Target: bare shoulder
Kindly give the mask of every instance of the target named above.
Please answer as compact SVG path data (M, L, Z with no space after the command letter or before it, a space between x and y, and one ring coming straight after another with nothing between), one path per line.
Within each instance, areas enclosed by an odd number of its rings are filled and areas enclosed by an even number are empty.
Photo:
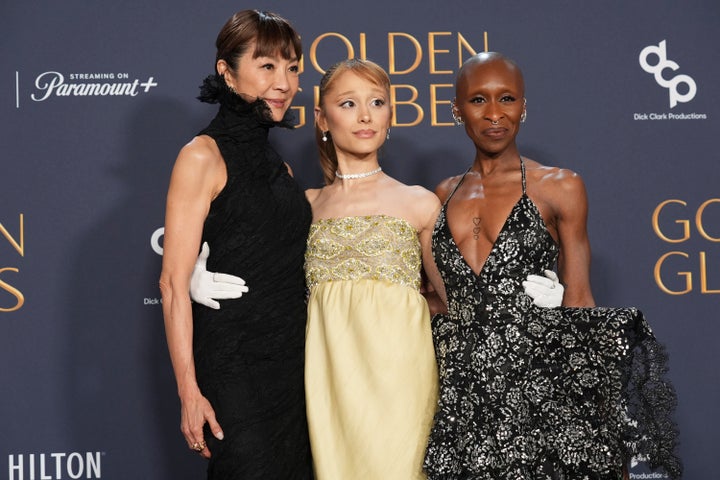
M170 190L176 194L175 198L189 199L199 194L207 194L210 199L215 198L226 183L226 169L224 161L217 146L212 138L205 136L197 136L181 148L174 165L170 183Z
M528 188L532 188L538 190L543 193L553 195L561 195L584 194L585 190L584 183L580 175L570 169L553 166L545 166L533 160L526 159L525 163L528 180Z
M576 218L581 218L587 214L588 202L587 195L584 183L580 175L570 169L551 166L545 166L533 161L526 161L526 168L528 185L527 189L530 196L538 205L549 224L553 225L556 220Z
M434 193L420 185L407 185L396 180L390 177L387 178L392 181L391 188L394 196L410 207L416 206L421 209L425 209L439 203L437 196Z
M437 201L437 196L431 191L422 186L418 185L403 185L403 188L406 194L416 200L421 201L429 201L427 202Z
M440 206L440 202L437 196L429 190L419 185L407 185L397 182L393 188L392 203L398 207L398 216L408 219L415 227L419 231L425 230L434 224Z
M190 142L183 146L178 155L176 163L180 164L187 168L198 169L217 168L223 164L222 157L215 141L210 137L202 135L193 138Z
M313 189L309 189L305 190L305 196L309 203L313 204L313 203L319 196L323 190L322 188L315 188Z
M445 179L440 182L435 189L435 193L441 202L444 202L461 180L464 174L459 175L453 176Z

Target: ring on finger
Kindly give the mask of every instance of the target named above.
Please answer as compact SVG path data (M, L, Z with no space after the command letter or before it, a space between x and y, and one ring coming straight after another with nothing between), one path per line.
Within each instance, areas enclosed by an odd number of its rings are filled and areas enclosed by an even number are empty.
M206 447L206 443L204 440L200 442L196 442L192 444L191 449L196 451L199 452L205 449Z

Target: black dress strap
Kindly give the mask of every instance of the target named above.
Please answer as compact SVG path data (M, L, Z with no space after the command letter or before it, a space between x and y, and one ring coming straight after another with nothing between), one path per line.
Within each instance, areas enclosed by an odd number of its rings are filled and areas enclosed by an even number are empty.
M455 186L452 191L443 204L445 207L454 195L463 182L466 176L472 168L471 165L462 176L459 182ZM526 171L524 161L521 155L520 158L521 173L522 183L522 194L525 195L526 193Z
M444 208L448 203L457 190L463 182L467 174L471 170L472 166L470 166L464 173L459 181L455 186L449 196L448 196L443 204Z

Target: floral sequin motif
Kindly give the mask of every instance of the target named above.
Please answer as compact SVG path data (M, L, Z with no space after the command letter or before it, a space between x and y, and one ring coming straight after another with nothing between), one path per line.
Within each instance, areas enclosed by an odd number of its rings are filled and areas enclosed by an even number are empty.
M432 324L440 382L439 402L424 464L429 480L471 479L476 480L618 480L622 468L633 456L650 459L651 468L661 467L673 478L679 478L682 469L674 450L678 435L671 417L676 400L672 387L665 378L666 358L639 310L632 308L542 308L534 306L520 284L530 274L541 274L555 264L559 251L532 200L525 193L523 166L523 194L510 213L479 275L472 271L455 244L446 221L446 205L442 208L433 233L432 245L434 257L444 281L448 299L448 313L434 316Z
M332 235L343 238L355 238L361 235L377 223L372 216L366 216L362 217L347 217L336 219L322 220L316 223L319 225L328 226Z
M307 285L310 289L321 282L364 279L381 280L409 286L418 290L420 283L420 274L421 254L419 241L416 230L405 220L384 215L367 216L320 220L311 225L305 258L305 272Z

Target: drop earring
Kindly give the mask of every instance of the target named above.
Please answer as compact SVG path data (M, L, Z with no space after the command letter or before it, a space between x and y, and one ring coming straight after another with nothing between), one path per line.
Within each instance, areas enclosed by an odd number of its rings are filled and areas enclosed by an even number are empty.
M327 133L329 132L325 131L323 132L322 133L322 140L323 142L327 142L328 138L327 137Z
M390 138L390 128L388 128L387 131L386 136L386 140L389 140Z
M460 126L465 124L461 116L458 114L456 105L455 104L455 100L454 98L451 104L451 114L456 126Z
M520 118L520 122L523 123L526 121L527 115L526 104L527 106L527 101L525 98L524 101L523 111Z

